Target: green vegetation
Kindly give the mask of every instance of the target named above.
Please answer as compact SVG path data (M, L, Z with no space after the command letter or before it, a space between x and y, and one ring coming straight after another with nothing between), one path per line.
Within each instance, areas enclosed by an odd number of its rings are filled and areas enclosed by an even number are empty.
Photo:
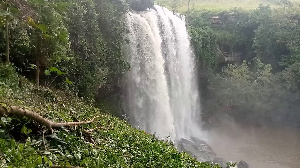
M131 7L139 9L144 9L154 4L151 0L141 0L115 1L105 0L101 1L91 0L85 1L79 0L59 1L29 0L27 1L11 0L0 3L0 38L0 57L0 105L1 109L0 134L0 167L70 167L74 166L87 167L191 167L216 168L220 166L207 163L198 162L188 154L178 152L171 142L159 140L143 131L133 128L125 121L111 115L113 109L118 108L117 96L113 94L118 80L129 67L121 52L124 34L126 32L123 14ZM3 109L9 109L10 105L28 110L54 122L66 122L87 121L95 117L97 118L91 123L78 126L57 128L51 133L46 127L24 116L2 116ZM95 97L99 98L96 93L109 93L100 96L104 101L96 106Z
M171 142L161 141L157 140L154 136L133 128L123 120L112 116L104 109L101 111L93 106L93 104L84 101L70 92L64 92L57 90L51 90L45 87L40 87L39 89L25 78L20 78L14 69L11 65L5 65L0 63L0 101L2 106L14 105L35 111L44 117L56 122L75 121L84 121L92 118L98 116L93 123L81 126L68 128L55 129L54 133L50 135L45 127L25 117L1 117L0 138L0 163L1 167L49 167L57 165L61 166L100 167L201 167L205 168L212 167L220 167L217 165L212 165L209 163L200 163L185 153L179 153Z
M151 0L102 1L90 0L53 1L37 0L22 1L18 0L0 1L0 42L0 106L18 106L35 112L42 116L55 122L86 121L98 116L94 122L85 125L56 129L51 135L45 127L25 117L16 116L2 117L0 125L0 167L50 167L56 165L62 166L101 167L220 167L209 163L200 163L185 153L179 153L171 142L161 141L141 130L134 129L124 121L110 115L118 107L118 80L130 68L122 53L122 44L127 40L123 38L126 31L123 14L131 8L141 11L154 4ZM186 14L191 41L201 69L200 74L205 116L209 117L219 112L231 114L240 120L246 119L254 123L266 122L272 124L300 127L300 82L300 47L300 12L298 4L283 0L272 1L268 0L255 1L242 1L220 1L213 7L209 6L215 1L156 0L160 4L164 4L175 11L179 11ZM100 100L97 109L95 98ZM258 5L264 3L271 6Z
M58 88L70 90L77 92L81 97L94 98L97 92L99 87L108 90L113 87L118 79L129 67L123 58L121 50L121 46L123 42L123 34L126 31L123 19L123 15L128 9L128 4L124 2L113 3L108 0L104 1L88 1L74 0L66 2L64 1L51 1L37 0L23 1L13 0L7 5L1 1L1 6L8 6L7 11L1 10L1 22L0 37L6 37L6 22L9 22L9 45L7 45L5 38L0 38L0 53L2 53L3 57L7 55L6 47L10 48L10 55L9 60L17 67L17 71L31 80L35 80L37 86L50 84ZM51 74L46 76L43 72L52 67L58 67L61 71L67 73L63 76L58 76ZM66 85L64 81L66 76L74 85Z
M186 13L191 37L191 41L203 71L201 79L207 81L207 83L201 81L204 92L204 112L206 117L212 116L216 113L227 113L237 117L238 120L247 121L258 124L264 123L273 124L279 126L285 125L286 126L299 127L300 115L299 111L300 107L299 102L300 98L299 77L299 49L300 44L299 40L300 34L299 24L300 18L299 7L293 4L287 5L284 4L276 8L260 5L256 10L246 10L236 9L225 11L197 10L192 10L188 13ZM206 76L202 77L204 71Z

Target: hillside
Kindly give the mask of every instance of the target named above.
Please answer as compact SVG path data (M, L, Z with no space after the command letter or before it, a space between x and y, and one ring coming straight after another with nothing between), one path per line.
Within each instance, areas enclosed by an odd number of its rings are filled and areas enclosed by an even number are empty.
M101 110L88 103L69 92L64 92L43 87L37 88L25 78L20 78L12 66L0 63L0 97L1 107L18 106L27 110L31 110L42 116L55 122L80 121L85 121L95 117L94 122L81 126L70 127L55 129L52 134L42 125L35 122L25 117L16 116L4 117L1 118L0 136L0 167L69 167L73 166L88 167L219 167L206 163L202 163L198 162L186 153L179 153L171 142L157 140L153 135L148 134L142 130L138 130L132 127L124 121L105 112L105 109Z
M188 154L179 152L171 142L158 140L155 136L130 126L125 120L112 116L113 109L119 109L118 90L118 81L124 72L129 69L128 64L124 59L122 48L124 41L125 26L124 15L131 7L137 10L145 10L146 6L138 1L112 1L108 0L100 1L83 1L79 0L61 1L27 0L29 1L12 0L0 2L0 37L0 70L0 113L1 117L0 130L0 167L139 167L220 167L212 164L198 162ZM50 122L58 127L45 126ZM98 107L96 109L96 99ZM68 124L73 126L67 127Z

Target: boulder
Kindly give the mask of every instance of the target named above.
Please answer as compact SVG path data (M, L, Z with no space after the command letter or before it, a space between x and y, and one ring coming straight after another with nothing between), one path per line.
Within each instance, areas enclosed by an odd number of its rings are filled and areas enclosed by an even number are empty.
M178 149L179 151L183 151L188 153L195 157L198 161L202 162L211 161L215 160L216 156L216 155L209 145L203 141L196 138L192 138L192 140L188 140L183 138L179 140L178 144L177 142Z
M225 161L221 158L217 158L217 156L210 146L204 141L199 139L195 137L192 137L191 140L183 139L185 138L180 139L177 145L178 150L182 152L186 152L188 153L197 159L198 161L203 162L210 162L219 164L222 167L227 167L226 161Z
M249 166L245 161L241 160L237 165L238 168L249 168Z
M190 140L182 138L176 144L179 151L188 153L197 159L198 161L203 162L207 162L218 163L221 167L225 168L228 167L225 160L221 158L218 158L217 156L210 146L204 141L194 137L193 136ZM249 166L246 162L241 160L235 167L240 168L249 168Z

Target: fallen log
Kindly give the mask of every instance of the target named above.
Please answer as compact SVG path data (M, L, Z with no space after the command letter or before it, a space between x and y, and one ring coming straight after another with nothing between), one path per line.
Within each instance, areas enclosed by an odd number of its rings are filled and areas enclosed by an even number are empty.
M9 108L7 108L3 106L0 105L0 118L2 117L6 117L14 115L22 117L24 116L33 120L47 127L48 130L52 133L53 133L53 128L66 127L70 126L74 126L92 123L96 117L89 121L73 122L65 122L61 123L57 122L54 122L43 117L38 114L38 113L15 106L9 106Z

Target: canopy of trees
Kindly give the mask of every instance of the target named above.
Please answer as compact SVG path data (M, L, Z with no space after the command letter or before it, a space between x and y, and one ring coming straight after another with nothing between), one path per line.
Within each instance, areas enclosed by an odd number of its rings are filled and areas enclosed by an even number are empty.
M124 40L123 36L126 31L123 15L130 7L142 2L124 1L115 1L105 0L101 1L91 0L52 1L38 0L21 1L19 0L13 0L6 2L1 1L0 28L0 36L5 38L0 38L0 51L2 61L10 61L15 65L20 73L30 79L35 80L37 85L50 85L75 91L81 96L93 98L100 87L109 90L115 85L119 78L129 67L125 61L121 51ZM147 5L142 9L153 6L152 1L147 1ZM10 54L7 54L7 47L9 48Z

